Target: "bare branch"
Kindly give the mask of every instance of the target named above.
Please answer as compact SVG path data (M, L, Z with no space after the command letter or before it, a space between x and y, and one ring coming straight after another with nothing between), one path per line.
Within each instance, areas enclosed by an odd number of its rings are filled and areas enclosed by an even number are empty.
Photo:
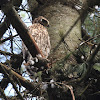
M12 56L14 54L11 53L0 50L0 54L5 55Z
M32 94L40 95L40 93L39 90L40 92L39 88L35 88L38 87L39 87L39 85L34 83L35 84L33 84L24 78L20 75L14 71L10 69L10 73L14 76L17 77L17 78L21 84L23 86L30 91L34 91L34 90L36 91ZM9 69L6 65L5 65L1 63L0 64L0 69L2 72L3 74L4 72L1 67L2 66L8 73ZM16 81L16 80L15 79L15 81Z
M12 77L11 77L10 73L11 75L10 71L11 72L10 68L8 71L10 74L8 74L4 67L2 65L1 68L3 71L5 75L6 75L10 82L13 86L13 87L20 98L22 100L24 100L21 94L18 90L14 82L13 81Z
M11 36L5 39L1 40L0 41L0 45L2 43L15 37L19 35L17 34L18 35Z
M41 54L43 57L43 55L36 44L34 39L32 38L31 34L28 33L28 29L26 25L23 23L21 19L17 13L15 9L12 5L9 4L7 5L6 6L3 10L8 17L10 19L11 23L18 33L19 35L22 39L26 46L29 50L31 54L33 57L37 55L37 54ZM7 11L5 10L8 9ZM13 16L13 20L12 18Z
M29 51L33 57L36 57L37 54L41 54L41 55L44 59L44 56L38 47L36 43L31 34L29 34L27 26L23 23L21 19L17 13L15 9L12 5L8 3L9 4L5 4L7 5L2 9L7 16L10 20L13 27L15 28L19 35L22 39ZM48 68L48 65L47 66Z
M20 56L18 54L14 54L4 51L0 50L0 54L10 56Z

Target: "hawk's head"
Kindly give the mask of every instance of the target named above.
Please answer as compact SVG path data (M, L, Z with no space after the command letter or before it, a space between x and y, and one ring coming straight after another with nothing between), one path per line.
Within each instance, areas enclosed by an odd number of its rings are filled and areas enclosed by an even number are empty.
M45 18L43 16L39 16L39 17L34 19L33 22L34 23L39 23L43 25L44 26L50 27L49 26L49 21Z

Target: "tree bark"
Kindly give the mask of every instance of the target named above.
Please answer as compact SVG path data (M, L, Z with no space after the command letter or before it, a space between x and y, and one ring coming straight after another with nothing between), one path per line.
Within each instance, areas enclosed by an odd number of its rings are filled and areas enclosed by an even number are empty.
M65 58L65 56L72 52L76 50L81 42L80 40L82 40L81 26L85 19L88 13L95 4L100 4L100 2L97 0L91 2L91 0L81 0L79 3L79 0L67 0L69 1L63 0L53 0L51 3L49 0L45 1L40 0L36 0L38 3L38 7L31 13L33 18L33 19L38 16L42 16L41 15L47 18L50 22L50 28L49 26L48 31L50 36L51 44L51 52L49 58L50 59L56 63L52 63L52 66L53 68L56 67L56 66L57 61L60 61ZM65 67L65 69L69 68L68 66L71 64L76 65L77 63L74 57L75 56L70 56L69 60L63 62L65 63L63 67ZM48 92L49 98L52 98L52 100L55 100L55 97L58 100L59 98L55 93L56 91L52 89L51 88ZM52 74L53 74L52 76L54 79L56 81L58 77L54 74L57 69L59 69L59 66L57 66L57 68L55 68ZM78 3L81 8L82 9L77 9L75 8ZM71 67L70 69L72 69ZM61 98L59 99L61 100ZM65 100L64 98L63 100ZM50 92L51 91L53 92Z

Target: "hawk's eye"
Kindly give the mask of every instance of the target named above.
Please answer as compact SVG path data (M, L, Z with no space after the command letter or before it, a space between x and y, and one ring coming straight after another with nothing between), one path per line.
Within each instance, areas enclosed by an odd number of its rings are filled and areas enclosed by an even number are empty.
M47 23L47 21L43 19L40 20L42 21L40 22Z
M42 19L41 20L41 24L45 26L48 26L48 22L46 20Z

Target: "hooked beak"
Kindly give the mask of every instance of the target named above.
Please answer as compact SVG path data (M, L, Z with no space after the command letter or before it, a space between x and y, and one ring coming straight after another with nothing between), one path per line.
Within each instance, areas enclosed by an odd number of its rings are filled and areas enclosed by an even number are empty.
M47 25L47 27L50 27L50 25Z

